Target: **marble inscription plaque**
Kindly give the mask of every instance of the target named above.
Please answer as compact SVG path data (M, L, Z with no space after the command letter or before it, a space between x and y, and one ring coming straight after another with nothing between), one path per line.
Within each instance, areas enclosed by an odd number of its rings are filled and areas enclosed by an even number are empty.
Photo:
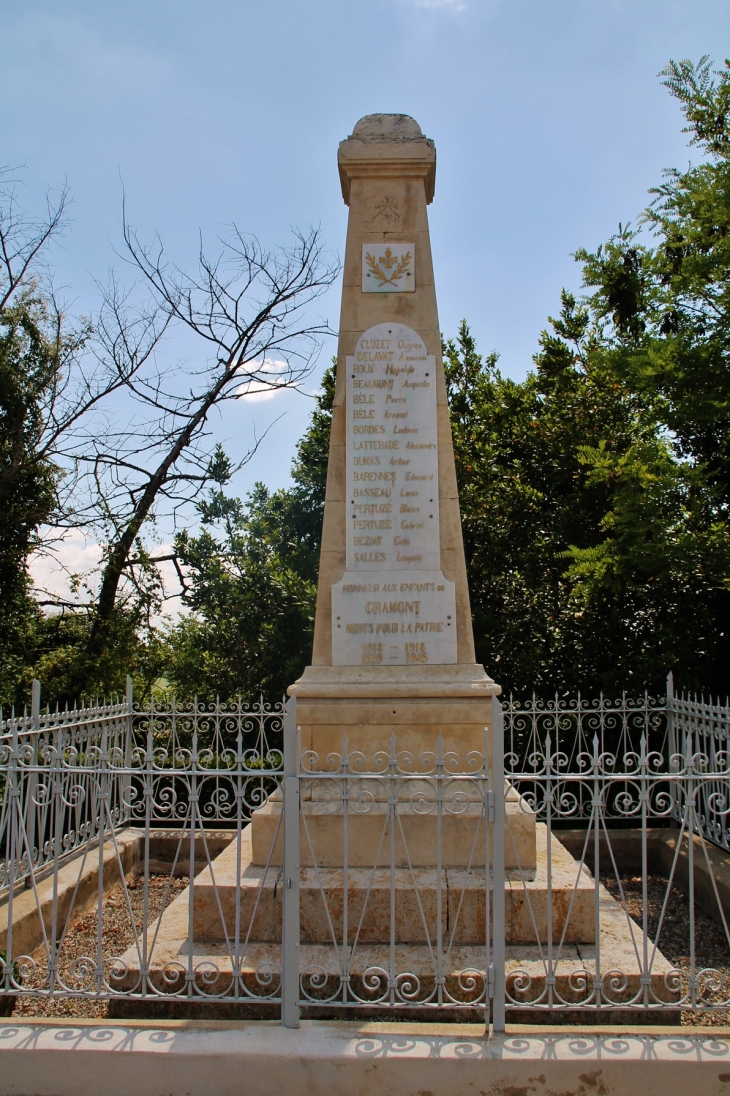
M438 456L435 362L417 333L403 324L380 324L364 333L346 362L346 574L332 588L333 665L395 665L456 662L455 586L440 571Z
M411 244L394 243L388 244L375 243L362 245L362 292L390 293L409 292L415 291L415 246Z

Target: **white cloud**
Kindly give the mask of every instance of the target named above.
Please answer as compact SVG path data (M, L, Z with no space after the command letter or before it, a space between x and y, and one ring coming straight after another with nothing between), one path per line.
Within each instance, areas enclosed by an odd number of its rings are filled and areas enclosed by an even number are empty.
M247 400L249 402L260 402L271 399L284 390L280 388L273 388L269 386L263 386L257 387L254 382L247 389L239 391L237 394L239 398Z
M43 598L42 590L53 597L72 602L84 603L88 599L85 591L81 590L77 593L72 592L70 584L71 575L90 576L100 562L102 553L99 545L90 540L80 531L69 531L50 547L48 552L35 554L30 561L30 571L32 580L39 593L39 597Z
M265 358L260 361L253 361L247 364L247 368L250 372L264 375L264 380L251 379L243 382L236 392L236 397L252 402L260 402L271 399L280 393L287 390L283 387L276 387L277 383L282 383L290 369L289 363L282 360Z
M89 600L89 593L86 587L93 591L97 591L102 550L98 543L90 540L80 531L69 531L49 546L48 551L35 554L30 560L30 570L37 597L42 601L48 597L72 604L86 604ZM166 598L163 604L162 614L154 619L158 625L165 617L175 620L181 611L182 605L179 595L180 587L179 577L173 562L166 560L158 565ZM148 545L149 554L153 557L169 555L172 551L172 543ZM74 574L81 579L82 587L75 593L71 587L71 578Z

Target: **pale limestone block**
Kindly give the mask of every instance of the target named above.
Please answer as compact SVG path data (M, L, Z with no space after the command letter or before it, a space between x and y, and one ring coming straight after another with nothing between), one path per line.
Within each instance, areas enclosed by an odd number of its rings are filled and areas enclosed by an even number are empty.
M422 254L422 260L424 272L431 275L431 285L433 270L429 231L427 223L418 228L406 229L398 233L392 232L385 233L383 243L388 244L395 244L400 241L414 243Z
M449 414L449 407L444 368L441 345L440 331L437 338L438 347L437 355L438 359L437 378L437 404L444 409L448 418Z
M332 544L338 546L344 543L345 533L347 501L344 497L328 499L325 503L323 530Z
M356 702L368 699L422 701L432 710L434 701L465 702L481 706L469 709L475 718L481 719L485 710L491 711L491 696L501 694L501 688L485 672L483 667L473 662L443 666L434 665L382 666L342 666L320 665L306 667L301 677L287 691L305 703L314 699L346 702L352 711Z
M330 550L321 554L320 568L321 586L327 578L329 587L334 582L339 580L344 572L345 568L345 554L344 549L340 550ZM328 600L328 604L330 604L330 591L328 588L326 596Z
M333 449L343 449L342 453L337 454L340 458L344 460L344 447L346 443L346 415L344 405L344 389L343 389L341 406L334 407L330 435L330 452Z
M346 503L345 473L345 450L343 445L332 445L330 448L327 477L326 496L330 502Z
M455 552L460 558L450 563L452 567L459 566L463 556L463 544L461 520L458 498L442 496L440 500L441 530L441 558L443 562L444 552Z
M436 389L436 422L438 493L434 520L439 523L437 558L445 579L455 583L455 614L457 667L481 672L482 678L468 683L441 677L447 667L429 664L423 677L396 679L387 674L396 666L333 667L367 672L319 683L306 673L290 690L298 699L297 719L313 749L336 748L343 729L366 748L385 744L393 726L398 728L399 739L415 752L434 748L439 731L462 749L478 748L485 726L491 718L491 695L500 690L474 663L474 649L453 452L440 345L440 335L426 205L433 193L436 155L432 144L416 128L403 140L391 140L388 127L402 122L380 118L366 121L365 129L376 128L365 140L359 127L340 147L339 162L343 193L350 207L346 245L336 395L331 444L331 460L323 532L312 669L325 671L332 662L332 596L321 589L342 579L348 527L347 505L355 506L354 491L343 496L343 474L348 460L347 423L355 405L347 407L348 361L363 333L379 324L403 324L415 331L434 359L432 371ZM364 243L412 243L414 250L416 289L413 293L362 293L362 248ZM314 699L337 701L339 707L308 712L305 705ZM404 700L427 703L423 712L402 706ZM369 558L358 558L358 574L368 575ZM480 706L468 712L460 702L473 699ZM370 703L382 700L376 716L371 713ZM405 648L399 654L405 659L414 655ZM366 654L358 648L348 659Z
M455 469L451 424L447 407L442 404L437 404L438 410L439 477L441 494L445 497L450 497L458 500L458 490Z
M345 402L345 378L343 366L345 356L340 349L338 353L335 374L335 392L333 402L332 420L330 431L330 441L336 423L341 426L341 433L336 437L337 444L344 444L345 421L342 410ZM343 334L341 331L339 341L340 348L344 347ZM349 348L345 353L350 353ZM355 341L353 337L353 347Z
M350 326L340 328L338 343L337 381L342 383L342 401L344 404L345 359L353 354L357 343L365 331L381 322L393 322L400 323L404 321L397 317L387 316L357 329ZM415 330L426 345L427 353L437 358L436 365L437 371L442 369L440 333L437 327L423 325L417 326L409 324ZM369 308L372 304L371 295L365 294L363 304ZM372 308L373 313L377 316L379 309ZM392 304L388 308L395 310Z
M417 213L411 195L414 186L418 188L418 180L392 178L384 179L374 179L356 181L348 213L347 235L348 241L353 240L359 235L383 233L390 229L396 228L400 233L418 228Z
M385 698L352 696L350 686L344 686L350 693L337 698L307 698L299 700L297 706L297 721L303 723L324 723L342 728L342 735L349 725L402 725L441 727L445 736L460 725L481 727L491 721L491 696L468 698L461 697L433 698L415 696Z
M371 667L364 666L315 668L307 667L294 686L297 695L309 697L346 696L356 697L361 695L358 687L378 682L385 690L366 694L381 697L402 695L413 698L452 697L474 700L500 694L501 690L486 673L481 665L473 663L460 665L442 666L416 664L404 667L378 667L377 672ZM347 685L356 690L350 693L329 693L329 687ZM405 689L410 691L389 693L387 689L392 688L396 690Z
M348 241L380 232L383 236L389 232L402 237L417 231L428 232L426 204L423 199L423 186L418 178L396 178L391 176L386 179L359 179L353 185L347 224ZM377 211L387 204L398 212L397 225L389 222Z
M355 724L347 727L348 749L359 751L369 758L378 752L389 753L394 725L378 725L364 726ZM442 734L440 726L419 726L399 725L395 732L397 752L407 751L418 759L425 753L436 753L439 739ZM449 727L444 736L444 748L464 756L472 752L484 752L484 734L481 725L465 729ZM342 751L342 731L315 725L307 725L312 749L320 758L325 758L329 753ZM413 771L427 771L429 762L415 761Z
M423 295L431 294L433 298L432 304L435 309L435 295L429 287L417 288L414 294L372 294L362 293L359 285L349 291L354 296L342 310L342 323L345 331L355 331L358 337L369 328L383 322L401 322L421 333L424 328L434 326L431 322L425 323ZM346 351L338 347L338 356Z
M510 941L545 942L548 938L548 925L551 920L553 941L559 943L565 930L565 941L590 941L594 939L595 912L595 884L588 870L575 861L553 834L551 845L552 903L547 902L547 827L541 823L536 825L536 872L531 880L514 876L509 882L511 894L511 915L507 925L507 936ZM529 871L521 861L513 814L507 813L505 856L508 848L512 849L512 863L516 861L522 873ZM536 890L544 895L542 901L535 901L534 896Z
M387 781L353 778L349 793L352 805L347 816L347 868L367 869L390 868L390 814ZM313 779L302 784L302 822L300 830L300 858L302 867L340 869L345 859L344 822L341 803L327 798L335 795L331 782ZM468 782L445 782L443 811L441 821L441 866L482 872L482 888L484 884L485 838L483 802L477 787L470 789L474 800L464 809L457 796L468 791ZM404 870L409 867L430 868L435 865L439 824L435 809L423 814L424 804L433 800L433 788L417 780L398 786L399 803L394 845L394 866ZM505 840L505 861L508 869L524 872L526 892L512 884L511 889L516 909L512 931L525 934L518 938L530 940L529 899L538 884L544 888L547 880L536 862L536 828L534 814L521 802L506 805L511 829ZM283 837L280 823L281 803L272 799L252 816L252 864L277 866L283 863ZM585 940L591 936L579 935L573 938ZM452 804L459 813L448 810ZM252 869L251 880L257 879Z

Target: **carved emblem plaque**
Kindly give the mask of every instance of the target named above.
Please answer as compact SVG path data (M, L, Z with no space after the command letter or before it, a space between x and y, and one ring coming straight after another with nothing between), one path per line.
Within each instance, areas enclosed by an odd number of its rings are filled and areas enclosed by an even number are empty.
M416 287L415 270L415 245L408 243L362 244L362 292L390 293L414 292Z

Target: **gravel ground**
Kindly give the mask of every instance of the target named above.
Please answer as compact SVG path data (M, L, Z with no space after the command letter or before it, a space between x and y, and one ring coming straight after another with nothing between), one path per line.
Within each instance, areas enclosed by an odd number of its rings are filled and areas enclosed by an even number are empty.
M723 927L695 906L696 971L709 968L718 973L721 984L719 990L707 992L703 995L708 1002L730 1000L730 947ZM690 908L687 896L672 885L658 946L665 958L682 972L689 971L689 926ZM668 886L668 880L660 876L649 876L648 881L648 929L650 938L654 940ZM621 880L630 916L639 924L643 922L642 877L629 877ZM730 1026L730 1013L723 1011L704 1011L699 1013L682 1012L682 1024L690 1026L702 1025L719 1026ZM616 879L606 877L602 881L613 896L619 900L619 889Z
M83 998L55 999L40 997L20 997L16 1003L13 1016L46 1017L102 1018L108 1015L107 1001ZM120 887L110 892L104 904L102 928L104 953L108 955L121 956L135 941L124 893ZM66 937L60 964L61 979L71 988L79 985L72 969L74 958L81 956L95 957L97 945L97 916L95 908L91 913L72 922ZM168 884L171 888L166 905L170 904L188 884L188 877L173 878L170 884L170 876L152 874L149 880L149 922L154 921L162 911ZM127 891L137 929L141 928L143 905L143 881L134 879L127 884ZM38 966L30 984L42 984L46 977L47 965L44 959L37 958Z
M707 1001L730 999L730 949L723 927L700 910L695 910L696 969L710 968L717 971L722 983L720 990L707 993ZM681 971L689 970L689 902L683 893L672 886L659 945L664 956ZM108 1015L107 1001L81 998L51 999L40 997L24 997L17 1001L13 1015L32 1017L104 1018ZM119 888L111 893L105 902L103 916L103 941L106 954L121 955L135 940L123 891ZM97 916L95 911L73 922L67 935L61 962L61 977L68 986L79 985L72 969L73 960L80 956L95 957L97 942ZM667 879L653 875L648 881L649 932L652 939L656 931L668 884ZM640 877L629 877L622 880L629 913L640 926L642 917L642 881ZM168 875L150 875L149 918L152 922L162 911L169 880ZM730 1014L708 1011L696 1014L683 1013L682 1023L686 1025L730 1025ZM134 880L126 885L136 925L140 928L142 921L143 886L140 881ZM167 905L189 884L186 877L172 879ZM40 959L32 982L39 985L45 980L46 962ZM614 897L619 898L619 889L615 878L607 878L602 880Z

